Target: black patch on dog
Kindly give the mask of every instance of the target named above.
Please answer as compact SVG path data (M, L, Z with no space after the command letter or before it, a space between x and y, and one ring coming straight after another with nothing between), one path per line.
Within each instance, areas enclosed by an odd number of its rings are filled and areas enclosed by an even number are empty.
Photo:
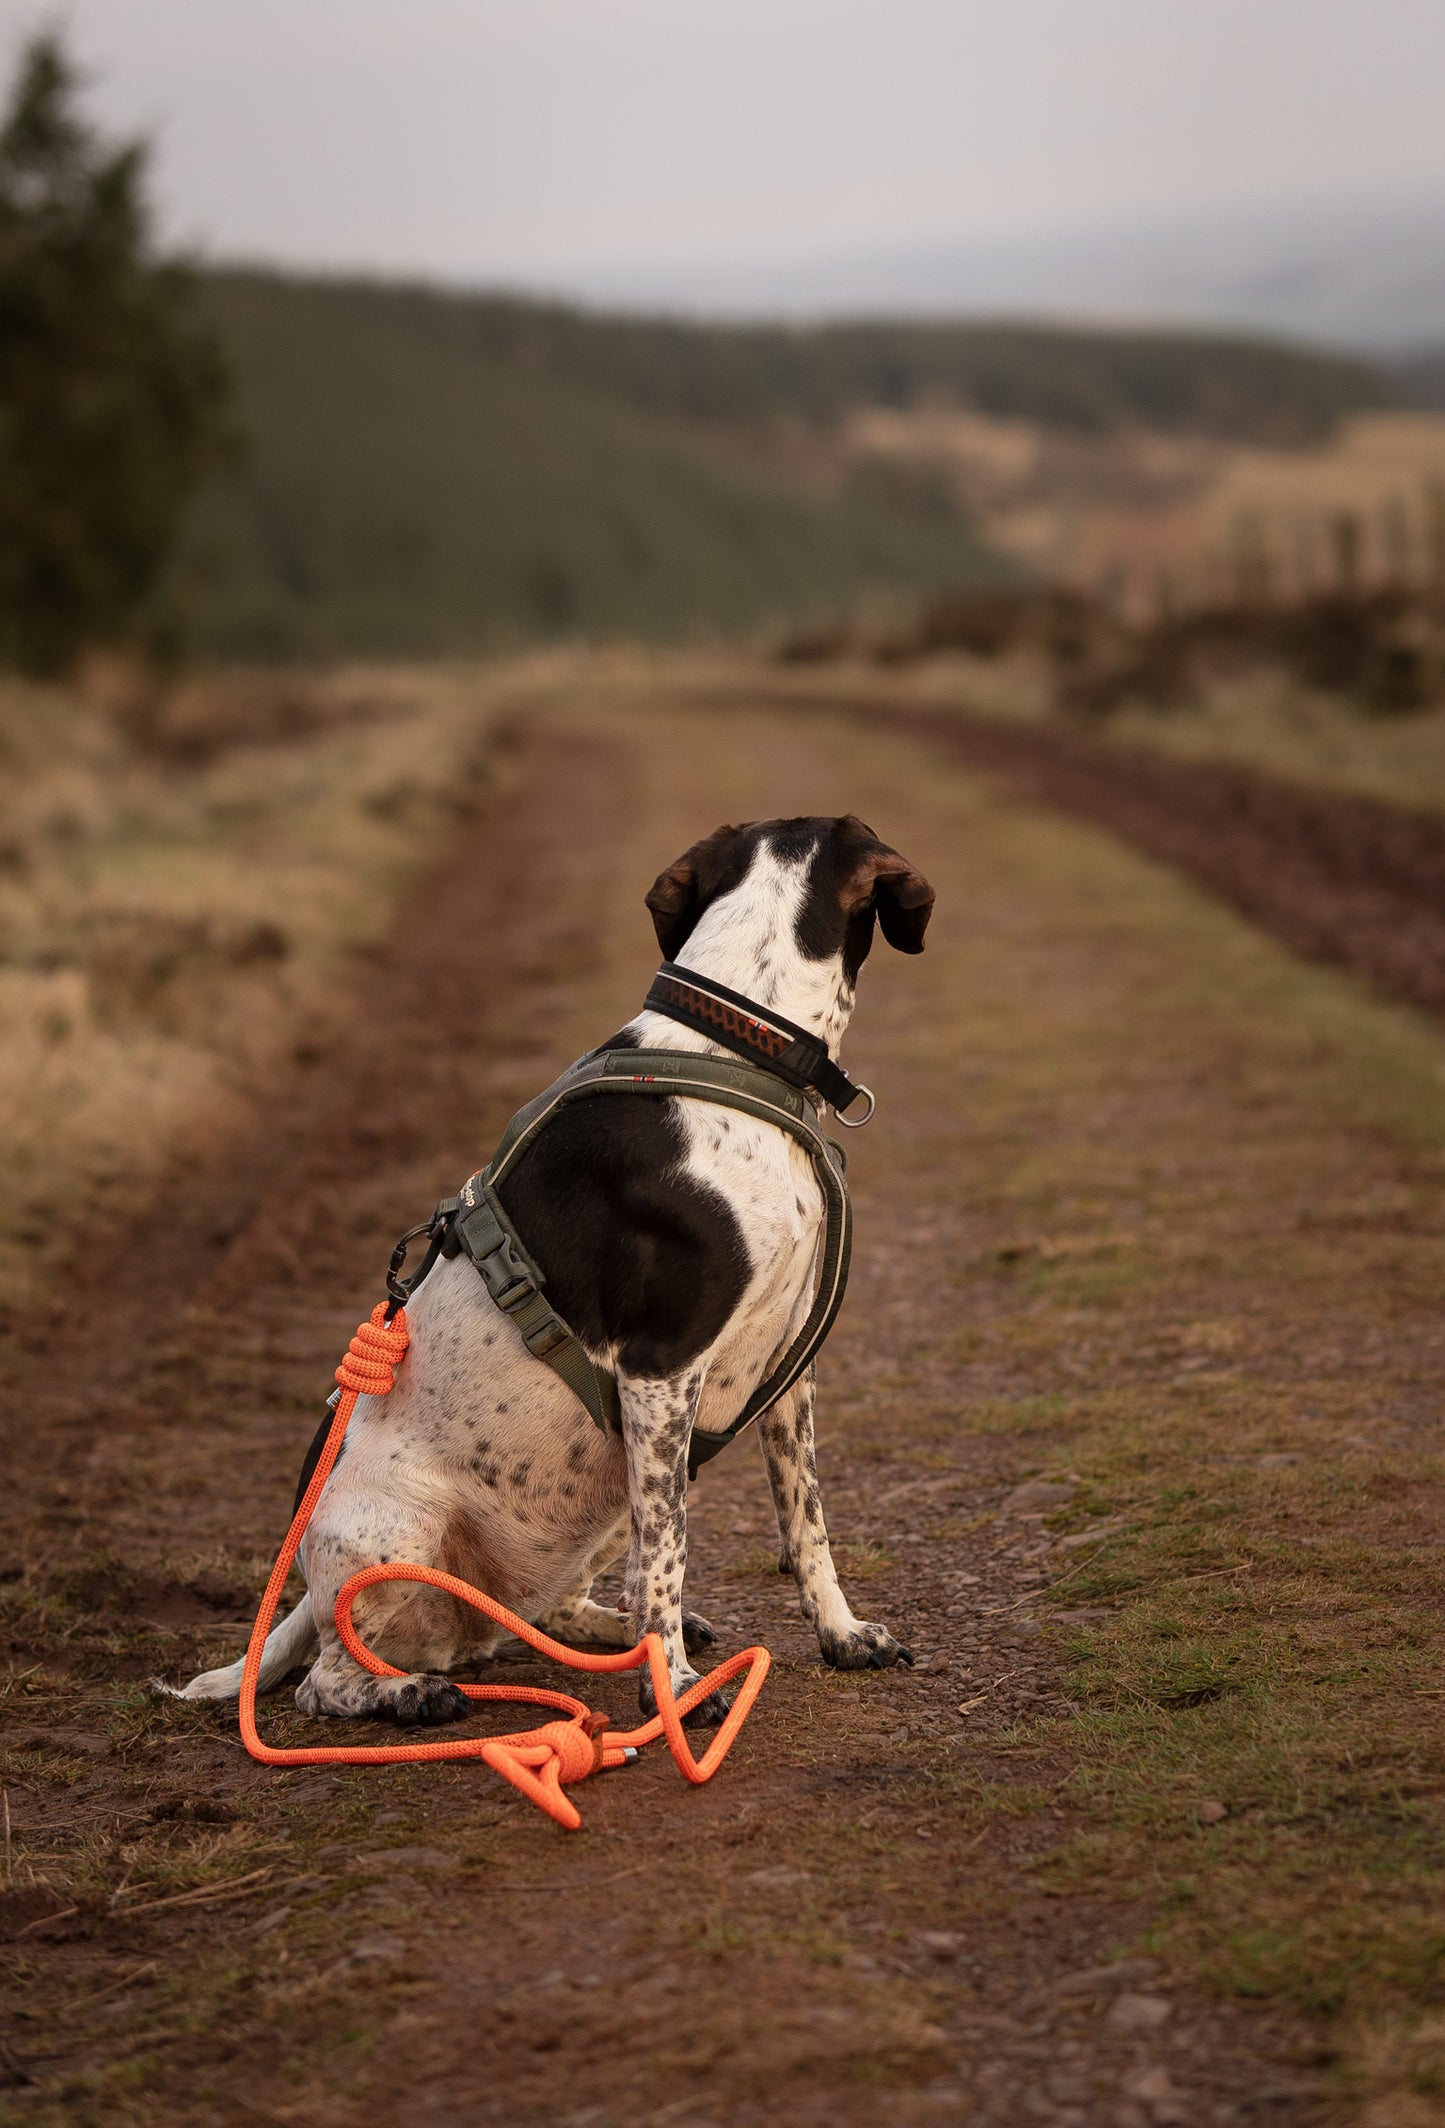
M683 1172L686 1138L673 1100L651 1099L579 1103L563 1108L517 1163L498 1194L546 1279L547 1297L585 1344L595 1351L615 1345L620 1366L629 1374L660 1378L676 1374L715 1340L735 1310L751 1276L751 1262L738 1221L722 1196Z
M873 942L875 918L881 921L886 941L899 950L919 953L935 896L925 880L855 815L828 822L790 822L782 824L788 831L807 827L816 831L814 855L794 929L800 951L809 959L823 960L841 955L845 980L853 987ZM787 855L778 836L769 836L770 847Z

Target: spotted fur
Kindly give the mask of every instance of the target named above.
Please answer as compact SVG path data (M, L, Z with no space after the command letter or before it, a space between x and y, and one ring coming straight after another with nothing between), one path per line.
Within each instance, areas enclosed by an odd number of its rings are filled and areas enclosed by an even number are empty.
M451 1720L468 1705L444 1673L496 1651L499 1629L437 1590L396 1582L370 1587L355 1608L361 1635L405 1676L375 1679L344 1651L331 1621L337 1590L364 1565L404 1559L451 1570L564 1640L614 1648L652 1631L662 1637L674 1692L697 1681L688 1656L713 1638L706 1622L685 1613L687 1447L693 1427L722 1431L788 1346L807 1314L825 1209L808 1154L772 1125L699 1101L579 1104L577 1135L542 1134L549 1154L507 1184L507 1205L547 1277L550 1297L619 1386L621 1435L601 1433L557 1375L532 1356L464 1257L438 1263L408 1306L412 1345L389 1398L361 1398L300 1552L308 1594L268 1640L261 1685L271 1687L299 1661L314 1657L296 1698L306 1712L426 1722ZM721 828L662 874L647 898L664 954L819 1035L836 1059L876 920L900 950L919 952L933 896L922 877L853 816ZM911 1658L886 1628L855 1618L837 1581L821 1505L814 1452L813 1370L757 1423L788 1569L826 1661L843 1668L882 1667ZM721 1055L705 1036L644 1010L613 1043ZM623 1608L594 1603L591 1584L626 1549ZM185 1697L222 1698L239 1690L240 1664L192 1679ZM716 1697L694 1719L720 1717Z

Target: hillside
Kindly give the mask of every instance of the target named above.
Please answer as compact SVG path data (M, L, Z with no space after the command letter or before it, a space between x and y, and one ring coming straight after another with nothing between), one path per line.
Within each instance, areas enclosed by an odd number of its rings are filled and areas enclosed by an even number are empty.
M1435 345L1398 358L1390 365L1391 379L1401 398L1408 404L1434 411L1445 411L1445 347Z
M654 638L744 630L805 613L850 606L861 596L988 573L991 565L948 500L897 482L881 498L864 483L827 490L669 424L574 375L560 375L470 329L487 307L363 287L311 285L238 275L216 283L212 296L237 363L248 446L243 462L198 510L182 568L204 645L221 653L267 657L468 652L540 638L618 633Z
M851 324L809 329L707 326L601 315L500 297L232 270L209 277L209 299L235 357L248 454L197 511L179 577L203 644L222 653L284 657L362 653L451 654L546 637L623 633L651 638L748 629L997 571L945 483L847 461L824 443L854 408L942 402L1098 434L1129 427L1295 443L1325 434L1344 413L1385 396L1379 376L1362 365L1266 344L1188 336L1067 332L1017 326Z

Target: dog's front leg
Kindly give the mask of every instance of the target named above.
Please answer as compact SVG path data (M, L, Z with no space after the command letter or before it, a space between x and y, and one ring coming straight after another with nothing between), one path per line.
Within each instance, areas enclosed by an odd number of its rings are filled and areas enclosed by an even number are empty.
M811 1365L803 1379L758 1421L758 1429L781 1537L780 1572L791 1572L798 1586L803 1615L815 1628L824 1662L842 1669L883 1668L913 1661L911 1652L882 1626L855 1618L839 1584L827 1536L816 1469L814 1433L815 1372Z
M699 1678L686 1658L682 1593L686 1562L686 1495L688 1446L703 1379L701 1368L668 1378L617 1378L629 1477L630 1537L625 1596L636 1642L651 1631L662 1638L673 1692L678 1696ZM715 1692L683 1720L690 1726L719 1722L727 1710L727 1697ZM644 1713L656 1712L652 1681L645 1671L638 1692Z

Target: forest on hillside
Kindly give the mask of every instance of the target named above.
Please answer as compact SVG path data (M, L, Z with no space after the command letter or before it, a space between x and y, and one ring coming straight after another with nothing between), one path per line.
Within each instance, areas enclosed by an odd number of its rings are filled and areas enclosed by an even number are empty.
M861 323L799 328L709 325L613 316L503 296L234 270L207 275L205 296L236 373L245 454L205 495L193 519L177 581L201 642L224 654L323 657L345 652L455 653L580 634L670 638L749 631L1011 572L989 551L946 482L896 465L840 458L827 442L852 409L941 404L1093 434L1128 428L1298 445L1324 436L1344 415L1388 400L1389 384L1365 363L1266 343L1197 334L1084 332L1018 325Z
M268 271L232 269L208 276L220 317L232 329L317 333L344 328L356 337L386 329L412 343L589 389L642 413L714 423L758 422L786 417L826 423L858 403L907 408L933 396L981 412L1096 430L1134 424L1268 443L1313 441L1345 413L1382 402L1390 389L1374 367L1345 356L1227 333L1097 330L1015 322L854 320L803 326L710 323L600 312L514 296L363 279L303 279Z

